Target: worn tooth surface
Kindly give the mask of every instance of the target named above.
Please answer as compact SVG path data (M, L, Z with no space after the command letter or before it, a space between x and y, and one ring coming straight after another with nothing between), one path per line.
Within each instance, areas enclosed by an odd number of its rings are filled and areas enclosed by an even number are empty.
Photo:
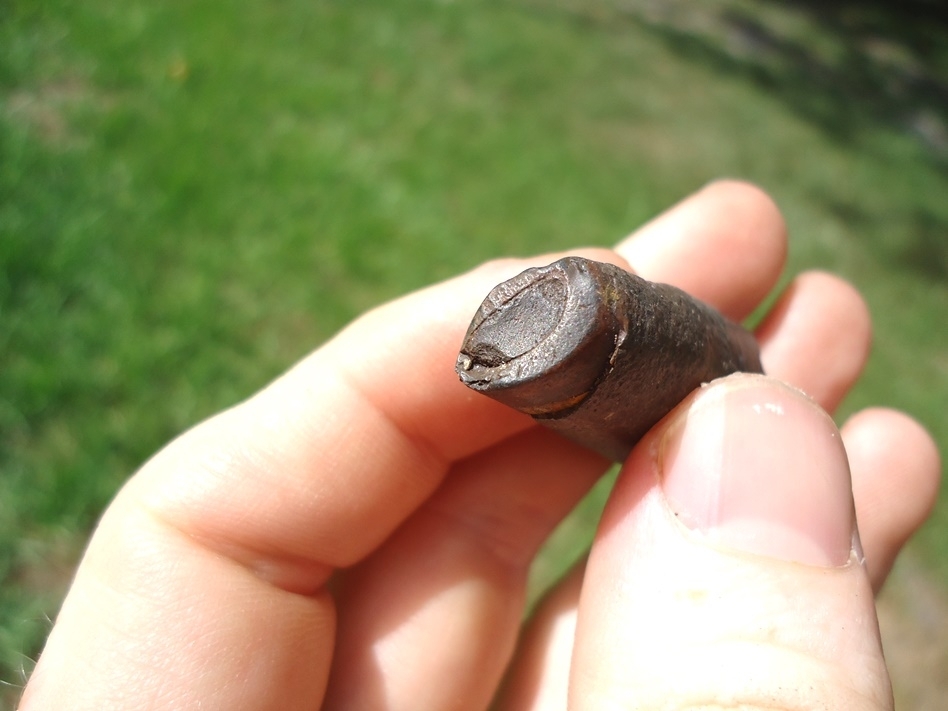
M545 267L530 269L495 287L483 301L468 329L455 367L461 380L471 388L535 417L540 423L612 459L623 460L637 441L659 420L701 384L737 371L762 372L757 344L751 333L676 287L646 281L616 266L569 256Z

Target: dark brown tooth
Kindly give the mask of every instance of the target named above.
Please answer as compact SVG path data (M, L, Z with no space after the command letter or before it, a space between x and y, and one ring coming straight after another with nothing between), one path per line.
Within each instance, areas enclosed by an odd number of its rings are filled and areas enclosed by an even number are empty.
M757 343L748 331L677 288L647 281L615 266L569 256L545 267L530 269L494 288L482 303L470 325L457 360L456 372L466 385L536 418L540 423L609 458L622 461L637 441L659 420L701 384L737 371L762 372Z

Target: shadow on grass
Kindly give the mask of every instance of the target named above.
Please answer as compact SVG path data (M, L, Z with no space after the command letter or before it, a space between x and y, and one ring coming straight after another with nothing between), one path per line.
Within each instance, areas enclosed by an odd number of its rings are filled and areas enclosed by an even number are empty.
M920 277L939 282L948 281L948 221L944 216L936 214L930 209L919 207L906 214L893 215L891 238L885 242L881 237L875 240L876 253L880 259ZM812 197L824 204L833 215L866 235L871 231L867 228L877 221L877 216L856 204L825 195L817 196Z
M942 162L948 155L948 131L945 120L948 103L948 85L932 66L936 51L945 39L945 12L937 7L937 22L896 3L811 2L797 3L798 11L810 14L810 21L832 39L835 46L832 61L820 56L806 42L787 39L759 19L738 11L729 11L723 16L733 37L738 37L749 50L742 64L768 84L787 105L840 139L846 139L855 131L878 122L913 133ZM786 5L780 0L770 0L775 5ZM916 7L928 3L909 3Z
M606 0L595 7L566 0L560 5L580 22L621 30L622 21L636 25L662 40L673 53L723 74L745 80L784 104L787 110L819 128L838 145L876 157L885 165L891 158L889 151L911 151L915 160L948 178L948 5L930 0L856 2L852 0L766 0L752 6L735 0L713 0L701 4L678 0ZM840 196L822 192L811 197L854 226L892 221L893 231L865 231L877 235L877 256L924 279L948 279L948 211L933 212L930 199L910 200L898 214L889 214L883 206L837 202ZM879 130L907 138L899 147L875 135Z
M665 40L674 51L725 73L745 77L785 103L789 110L816 124L840 141L849 141L858 131L881 124L915 135L942 169L948 169L948 77L944 68L937 65L948 48L948 8L921 1L900 4L885 2L832 2L769 0L753 12L724 1L703 7L700 19L675 3L663 3L661 11L639 11L639 3L618 1L628 16Z

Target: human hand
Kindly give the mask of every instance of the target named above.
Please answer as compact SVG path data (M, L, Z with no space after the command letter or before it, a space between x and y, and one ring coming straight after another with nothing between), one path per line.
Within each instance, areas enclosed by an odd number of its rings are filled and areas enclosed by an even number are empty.
M605 470L608 463L459 384L452 365L470 315L492 285L542 260L497 262L382 307L366 315L256 396L183 434L147 463L123 488L100 522L23 698L21 709L377 709L414 711L498 708L523 710L587 709L711 707L885 709L891 702L872 601L901 546L932 507L940 468L934 444L921 427L901 413L876 408L856 415L841 429L853 472L851 482L835 429L823 411L783 384L755 376L736 376L699 391L639 443L620 475L585 570L577 570L553 592L520 636L527 568L544 538ZM665 213L612 251L583 249L584 256L629 266L646 278L675 284L740 320L772 290L786 257L784 225L772 202L754 187L728 182L713 184ZM822 408L832 410L859 376L871 337L867 311L853 288L825 273L798 276L757 332L767 373L807 391ZM851 550L855 510L866 565Z

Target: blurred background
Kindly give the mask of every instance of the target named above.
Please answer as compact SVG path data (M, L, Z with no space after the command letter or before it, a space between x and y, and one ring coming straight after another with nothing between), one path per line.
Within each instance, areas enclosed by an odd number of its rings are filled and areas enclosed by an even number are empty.
M870 303L876 325L875 349L867 374L838 417L873 403L905 409L924 422L948 450L948 12L939 2L674 0L315 0L147 2L0 0L0 685L0 704L12 708L95 521L117 488L157 448L191 424L249 395L365 309L498 256L611 243L709 180L724 176L754 180L775 196L791 232L789 276L807 267L834 270L855 283ZM943 709L948 693L948 501L947 497L897 567L879 603L886 647L902 709ZM607 479L555 536L535 571L536 590L583 552L608 485Z

